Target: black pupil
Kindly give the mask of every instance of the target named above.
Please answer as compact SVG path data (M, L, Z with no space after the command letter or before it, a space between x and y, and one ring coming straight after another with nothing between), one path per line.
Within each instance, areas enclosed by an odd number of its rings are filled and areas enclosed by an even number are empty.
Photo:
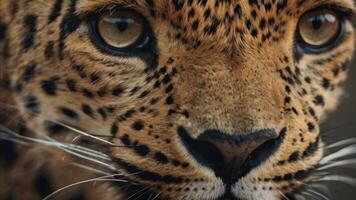
M326 20L324 15L317 15L319 16L315 16L311 19L312 27L316 30L320 29L323 24Z
M121 22L117 22L116 25L119 31L122 32L126 31L129 25L129 23L125 21L119 21Z

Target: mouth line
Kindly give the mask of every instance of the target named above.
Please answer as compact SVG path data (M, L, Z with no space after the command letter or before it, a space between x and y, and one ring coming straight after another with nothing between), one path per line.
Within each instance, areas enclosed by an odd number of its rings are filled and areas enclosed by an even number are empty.
M186 149L198 163L212 170L215 174L215 176L221 178L225 185L228 187L232 185L245 176L255 168L260 165L273 155L277 149L278 149L285 137L285 134L280 134L277 138L269 140L258 147L249 155L242 165L239 171L236 172L236 163L231 162L226 165L220 164L225 162L222 155L215 145L208 142L198 140L193 138L188 134L187 130L181 127L178 131L181 141L184 145ZM208 156L201 156L206 155Z

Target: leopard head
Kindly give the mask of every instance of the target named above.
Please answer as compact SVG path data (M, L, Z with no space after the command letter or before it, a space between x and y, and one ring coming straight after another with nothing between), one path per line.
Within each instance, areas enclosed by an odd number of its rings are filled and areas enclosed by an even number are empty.
M95 0L22 1L9 1L2 6L18 6L4 37L9 48L2 50L9 55L4 59L14 96L27 125L33 129L39 136L59 138L63 141L72 141L73 137L68 131L85 133L96 142L104 143L97 149L108 155L111 169L139 187L148 188L147 198L153 194L162 199L239 199L252 200L285 198L311 179L310 174L323 159L323 142L319 134L319 125L329 111L335 108L342 93L341 83L345 80L347 68L354 51L354 32L350 18L354 10L352 0L154 0ZM93 166L104 167L99 164Z

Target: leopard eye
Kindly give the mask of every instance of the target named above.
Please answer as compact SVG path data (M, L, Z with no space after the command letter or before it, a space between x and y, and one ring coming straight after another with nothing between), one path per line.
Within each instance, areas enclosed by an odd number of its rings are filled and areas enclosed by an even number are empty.
M102 15L98 21L97 27L100 35L104 42L113 47L118 48L126 48L131 46L135 44L140 41L141 37L144 32L144 21L141 16L133 12L127 11L119 11L112 13L106 13Z
M319 9L308 12L303 15L300 19L298 26L298 32L301 45L308 50L314 52L318 52L326 50L331 48L342 35L342 31L343 21L336 12L330 9Z
M90 19L90 23L91 37L96 46L103 50L107 53L125 55L134 54L136 55L144 51L149 50L148 47L151 41L150 29L147 20L143 16L136 12L131 10L115 9L117 10L109 10L102 13L93 15Z

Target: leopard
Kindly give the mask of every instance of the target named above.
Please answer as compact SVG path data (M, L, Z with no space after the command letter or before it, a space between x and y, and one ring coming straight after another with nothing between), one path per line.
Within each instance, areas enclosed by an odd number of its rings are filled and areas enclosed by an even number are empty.
M53 200L125 200L260 200L327 199L314 185L323 183L328 177L327 170L345 154L327 154L329 149L342 148L351 141L328 144L321 135L320 126L337 107L344 93L344 85L352 59L355 45L353 19L355 8L352 0L80 0L0 0L0 199Z

